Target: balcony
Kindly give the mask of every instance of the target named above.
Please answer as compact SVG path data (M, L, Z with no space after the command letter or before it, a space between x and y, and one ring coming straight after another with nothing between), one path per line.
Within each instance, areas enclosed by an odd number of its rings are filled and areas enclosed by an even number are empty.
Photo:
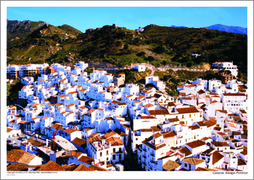
M142 151L146 152L148 151L144 148L143 147Z
M153 153L149 154L154 157L155 157L155 154Z

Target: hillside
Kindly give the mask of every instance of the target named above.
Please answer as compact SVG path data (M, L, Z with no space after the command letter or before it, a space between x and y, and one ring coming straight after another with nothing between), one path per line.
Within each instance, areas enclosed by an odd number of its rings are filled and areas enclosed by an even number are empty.
M212 63L216 61L232 61L239 66L243 73L247 73L247 36L240 34L230 33L202 28L170 27L166 27L153 25L146 26L142 33L113 25L106 25L101 28L93 29L85 33L82 33L73 27L66 25L56 27L44 22L39 22L25 21L21 22L17 21L7 21L7 64L44 63L44 62L51 63L55 62L64 63L73 63L82 60L88 62L96 61L109 63L116 66L124 66L128 64L139 62L144 62L152 64L156 66L172 64L179 66L185 66L189 67L205 63Z

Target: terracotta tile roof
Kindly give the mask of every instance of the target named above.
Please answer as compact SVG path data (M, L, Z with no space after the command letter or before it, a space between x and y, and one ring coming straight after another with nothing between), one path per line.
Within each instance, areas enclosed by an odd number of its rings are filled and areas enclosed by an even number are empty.
M92 171L110 171L104 168L92 165L88 167L90 168L89 169Z
M87 91L87 89L80 89L79 91L83 92Z
M64 131L68 133L72 133L78 131L80 130L69 128L66 130Z
M222 136L228 136L224 133L222 132L218 132L216 133Z
M199 113L199 112L196 107L190 106L192 107L184 108L176 108L176 110L180 113L178 114L192 113Z
M245 161L243 159L239 158L238 159L238 166L247 165Z
M157 119L153 116L140 116L141 119Z
M223 93L224 96L247 96L243 93Z
M67 93L69 94L77 94L77 92L75 91L71 92Z
M192 100L192 98L190 97L182 97L183 100Z
M40 167L37 171L65 171L65 169L63 167L56 163L50 160L50 161Z
M92 128L84 128L85 131L92 131L94 129Z
M162 134L158 133L156 133L152 135L154 139L156 139L162 136Z
M78 138L77 136L72 142L73 143L78 145L84 148L86 147L86 140Z
M32 138L30 138L27 142L32 144L32 145L37 147L45 145L45 144L39 141Z
M12 149L11 151L7 151L7 161L13 162L17 163L28 164L36 157L38 156L35 155L22 150Z
M168 119L170 123L177 122L180 120L176 117L177 118L170 118Z
M231 122L227 122L228 126L233 127L231 128L236 128L235 124Z
M122 141L121 142L120 138L116 137L111 137L107 139L107 143L111 145L111 146L115 146L124 145Z
M206 161L201 159L195 158L191 158L193 157L189 158L186 158L182 160L188 163L194 165L198 165Z
M173 102L168 102L168 106L175 106L175 103Z
M70 105L66 105L66 107L76 106L74 105L76 104L68 104Z
M81 163L80 163L76 169L73 171L92 171L90 168Z
M170 131L162 134L163 136L163 138L169 138L173 137L177 135L174 131Z
M198 94L204 94L206 92L204 90L200 90L199 89Z
M159 109L161 110L149 110L150 115L169 115L169 114L168 110L164 109Z
M68 97L65 95L58 95L59 97L63 98L64 97Z
M248 150L244 150L240 152L241 154L246 155L248 154L247 151Z
M138 99L142 99L146 97L143 95L140 96L136 98Z
M81 156L78 160L85 163L90 164L94 161L94 159L88 156Z
M152 132L153 130L151 128L147 129L149 128L145 129L140 129L142 133L143 132Z
M197 124L201 127L202 126L206 126L203 121L198 121Z
M126 96L127 98L132 97L132 95L128 95Z
M105 139L106 139L113 136L117 135L119 138L119 136L116 132L112 131L108 133L104 135L103 135Z
M215 129L213 130L220 131L221 129L221 127L217 126L213 128Z
M90 113L92 113L97 110L95 109L91 109L87 112Z
M188 127L192 130L200 129L201 128L197 125L193 125Z
M102 137L98 136L94 136L94 137L89 138L88 137L87 142L92 143L92 142L101 141Z
M216 125L217 121L212 119L203 123L208 127L210 127Z
M137 103L141 103L141 101L134 101L136 102L132 102L136 104Z
M126 103L122 102L120 102L113 100L112 103L120 105L126 105Z
M186 93L184 92L180 92L179 95L186 95Z
M45 120L50 118L51 117L47 116L41 119Z
M168 171L174 170L175 169L179 167L180 167L180 165L174 161L170 160L169 160L161 167L164 169Z
M183 154L185 154L185 156L188 156L192 154L192 152L186 147L181 147L183 148L179 149L179 152Z
M216 147L225 147L230 145L226 142L220 142L212 141L214 142L210 142Z
M160 132L161 131L160 127L156 126L151 126L151 128L155 134L155 132Z
M155 106L149 103L142 106L145 106L143 107L149 108Z
M61 166L66 170L64 171L71 171L75 170L78 166L77 164L73 163L69 165L65 164ZM81 162L80 164L82 164Z
M88 109L88 108L84 106L81 106L78 108L83 109Z
M224 158L224 156L223 155L218 152L220 151L214 151L212 154L212 164L214 165L215 164L220 160Z
M11 132L11 131L15 129L9 128L7 126L7 133Z
M24 124L29 123L29 121L22 120L17 124Z
M71 151L71 156L73 156L77 158L78 158L84 153L77 151Z
M193 171L216 171L218 170L208 168L198 167Z
M29 165L19 164L12 164L12 163L8 166L7 167L7 171L28 171Z
M244 110L240 110L241 113L248 113Z
M211 138L207 137L203 137L201 140L205 141Z
M99 135L101 133L97 132L94 132L94 133L90 135L90 137L94 137Z
M202 146L206 145L204 144L206 143L200 140L195 140L197 141L193 141L185 144L192 148L196 148Z
M55 123L57 124L55 124L52 126L50 127L56 129L65 130L60 126L62 125Z

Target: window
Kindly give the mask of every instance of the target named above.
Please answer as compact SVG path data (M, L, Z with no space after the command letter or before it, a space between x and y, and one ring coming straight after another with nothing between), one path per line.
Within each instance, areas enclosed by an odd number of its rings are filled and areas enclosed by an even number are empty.
M115 160L116 159L114 154L113 156L113 160Z
M109 154L107 149L106 154L107 156Z
M102 156L102 152L100 152L100 158Z
M116 150L115 149L114 147L113 150L114 154Z

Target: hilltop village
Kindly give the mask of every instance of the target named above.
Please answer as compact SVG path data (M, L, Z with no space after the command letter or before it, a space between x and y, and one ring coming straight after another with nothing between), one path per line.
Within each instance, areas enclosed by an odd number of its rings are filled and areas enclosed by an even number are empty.
M137 84L125 84L125 74L120 74L116 77L106 71L96 70L89 74L85 70L89 64L79 61L73 68L55 63L51 65L45 64L11 65L7 66L7 82L20 78L24 87L19 91L18 100L27 102L25 108L17 104L13 106L7 106L6 122L7 126L7 171L129 171L133 170L158 171L248 171L248 139L247 135L248 117L248 95L247 84L237 81L237 67L231 62L219 62L212 64L218 68L222 68L231 71L231 75L225 75L225 80L204 80L199 78L189 83L177 87L178 99L165 93L165 84L156 76L151 75L146 77L145 84L153 84L155 87L146 87L141 90ZM144 71L146 67L140 66L134 67L139 71ZM36 73L41 73L37 80L33 77Z

